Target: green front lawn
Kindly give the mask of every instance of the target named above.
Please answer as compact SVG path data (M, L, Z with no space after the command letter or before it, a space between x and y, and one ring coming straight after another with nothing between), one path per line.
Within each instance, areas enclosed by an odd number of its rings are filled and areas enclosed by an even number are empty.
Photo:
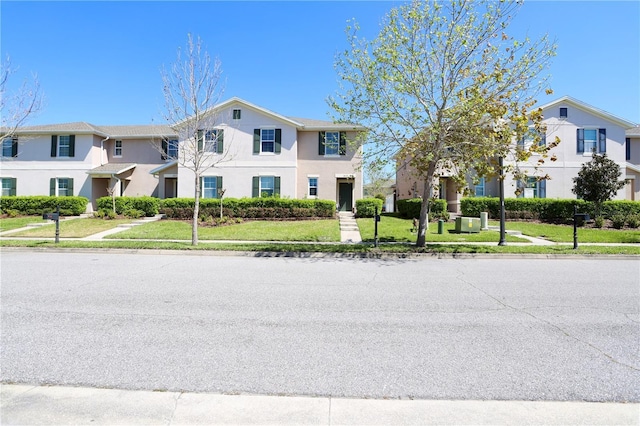
M40 216L23 216L25 217L5 218L0 219L0 232L2 232L14 229L18 229L26 226L33 223L42 223L46 221Z
M573 242L573 225L558 225L530 222L524 222L514 221L506 223L506 229L519 231L526 235L545 239L555 242ZM602 229L586 228L578 227L578 241L586 243L640 243L640 230L628 230ZM490 225L495 226L499 226L499 222L495 221L490 221Z
M238 224L212 227L198 227L198 238L202 240L229 240L252 241L299 241L322 242L340 242L339 222L334 219L324 219L322 220L281 221L249 221ZM191 240L191 223L186 221L163 220L137 226L125 231L110 236L110 238L127 239L158 239Z
M59 225L60 237L69 238L83 238L115 227L120 224L131 223L132 219L120 219L108 220L93 218L76 218L78 219L64 220L60 221ZM20 232L10 235L13 237L38 237L51 238L55 237L55 222L49 220L50 224Z
M430 222L426 238L427 242L499 242L499 233L491 231L483 231L479 233L455 233L455 223L450 221L444 223L444 234L438 234L438 222ZM412 220L408 219L403 219L392 216L381 216L381 220L378 224L378 234L380 242L406 242L415 243L417 236L415 232L412 232ZM370 218L362 218L357 220L362 240L370 242L374 241L374 221ZM509 235L506 238L507 242L523 242L528 243L528 240Z

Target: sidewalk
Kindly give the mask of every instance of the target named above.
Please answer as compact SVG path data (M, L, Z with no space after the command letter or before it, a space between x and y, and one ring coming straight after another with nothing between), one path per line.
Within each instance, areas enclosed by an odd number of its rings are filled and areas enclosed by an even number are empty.
M640 404L573 402L515 401L388 400L356 399L321 397L204 394L198 393L137 391L72 387L43 387L28 385L1 385L0 390L0 420L3 425L37 424L125 424L129 425L148 424L178 425L183 424L213 424L296 425L305 424L328 425L434 425L438 424L475 425L570 425L579 424L602 425L638 425L640 418Z

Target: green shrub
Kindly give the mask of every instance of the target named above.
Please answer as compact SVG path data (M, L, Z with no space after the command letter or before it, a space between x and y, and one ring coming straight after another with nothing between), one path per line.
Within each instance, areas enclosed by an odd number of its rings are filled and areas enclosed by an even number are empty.
M223 215L232 218L272 219L330 217L335 216L335 202L326 200L294 199L286 199L274 197L264 198L224 198L222 202ZM159 210L169 218L180 219L188 219L193 218L194 198L173 198L161 200ZM220 217L220 199L201 199L199 217Z
M145 216L145 212L141 210L135 209L129 209L123 213L124 215L125 216L129 218L136 219Z
M123 197L115 197L116 214L125 214L125 212L132 210L139 210L143 212L143 215L149 217L158 214L159 210L160 200L157 198L148 196L130 197L123 196ZM113 199L108 195L107 197L102 197L97 200L97 205L98 209L113 210Z
M0 199L0 209L4 211L15 210L24 215L39 215L56 211L57 206L59 206L61 215L66 216L74 216L79 215L85 212L88 204L88 198L77 196L64 196L60 197L50 196L2 196Z
M93 217L98 219L102 219L105 218L105 210L98 210L93 212Z
M636 228L640 227L640 214L630 214L626 219L626 223L629 228Z
M579 213L586 213L595 217L593 205L583 200L567 199L523 198L506 198L505 203L506 217L513 219L531 219L549 222L565 222L572 221L575 205ZM483 211L488 212L490 218L499 218L499 197L466 197L461 200L461 212L463 216L477 217ZM602 209L602 217L611 219L615 214L621 214L626 217L630 214L640 214L640 202L634 201L617 200L605 202Z
M616 229L622 229L624 226L626 221L626 217L622 214L616 214L611 217L612 226Z
M416 198L412 199L397 200L398 211L401 216L408 219L419 218L422 202L422 198ZM443 199L430 199L430 220L435 220L442 219L449 220L449 214L447 210L447 202Z
M597 228L602 228L604 225L604 218L601 216L599 216L594 219L594 227Z
M376 213L380 214L382 210L383 201L377 198L365 198L363 199L356 200L356 216L360 218L367 218L374 217Z

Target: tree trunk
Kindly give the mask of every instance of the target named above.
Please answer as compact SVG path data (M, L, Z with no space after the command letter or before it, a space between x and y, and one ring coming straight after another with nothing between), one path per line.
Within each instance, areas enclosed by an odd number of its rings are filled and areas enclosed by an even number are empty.
M195 200L193 213L192 224L192 245L195 246L198 244L198 223L199 215L200 193L200 175L197 173L195 173Z
M428 228L428 218L430 211L430 200L432 196L433 178L435 167L430 165L428 168L428 173L426 177L420 213L417 239L416 244L417 247L424 247L426 242L426 235Z

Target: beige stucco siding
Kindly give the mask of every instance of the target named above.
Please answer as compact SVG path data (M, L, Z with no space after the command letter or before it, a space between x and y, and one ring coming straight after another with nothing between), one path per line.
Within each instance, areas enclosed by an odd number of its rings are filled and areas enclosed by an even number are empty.
M308 198L308 177L318 177L318 199L337 200L338 196L337 179L345 179L349 176L353 176L354 190L354 201L362 197L363 182L360 167L361 158L360 151L353 141L355 137L355 132L347 132L347 146L346 155L324 156L319 155L319 131L298 131L298 158L297 189L296 198Z

